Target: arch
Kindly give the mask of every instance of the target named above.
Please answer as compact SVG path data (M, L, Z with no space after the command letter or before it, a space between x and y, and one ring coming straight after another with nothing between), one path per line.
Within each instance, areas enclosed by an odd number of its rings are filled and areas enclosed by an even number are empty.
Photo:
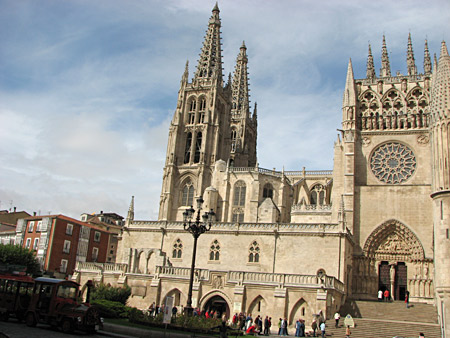
M198 303L198 307L202 310L209 310L205 307L207 306L209 301L212 301L214 297L222 298L224 300L226 307L226 313L225 313L227 318L230 318L231 304L233 304L233 302L229 296L227 294L220 290L213 290L209 292L208 292L200 299Z
M216 239L214 239L211 243L210 247L209 260L212 261L219 261L220 259L220 244L218 240Z
M252 314L252 318L254 318L258 315L260 315L264 319L263 314L264 316L267 312L267 303L265 299L260 295L258 295L258 296L254 298L252 302L250 302L247 312Z
M292 308L289 314L288 320L288 324L291 325L299 318L311 318L312 316L309 309L308 304L303 297L297 300L297 301Z
M182 257L183 248L183 244L180 238L178 238L173 242L172 249L172 258L179 259L183 258Z
M180 192L181 196L180 197L180 206L189 206L193 205L194 198L195 192L195 188L194 179L190 176L192 175L189 175L184 177L179 181L182 182L178 185L181 187Z
M163 300L161 304L165 304L166 298L170 296L174 298L174 301L173 306L180 306L181 304L181 299L182 293L178 288L174 288L172 289L166 293L166 294L163 298ZM183 296L184 298L184 295Z
M379 260L421 261L425 259L425 255L423 247L419 239L409 227L397 220L391 219L378 226L368 237L365 243L363 251L364 251L366 257Z
M249 248L248 257L248 262L253 263L259 263L260 259L260 247L257 241L255 240L250 244Z
M263 198L269 198L273 199L274 189L272 184L270 183L266 183L263 188Z

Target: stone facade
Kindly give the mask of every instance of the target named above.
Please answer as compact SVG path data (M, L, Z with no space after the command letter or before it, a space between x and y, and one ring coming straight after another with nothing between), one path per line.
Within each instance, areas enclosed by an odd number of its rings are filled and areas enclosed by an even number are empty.
M119 239L118 265L79 264L75 278L82 282L91 278L116 285L127 283L134 290L129 304L143 308L154 302L161 304L168 295L175 296L175 305L186 304L193 238L183 227L183 212L202 196L204 211L213 210L217 216L212 228L199 238L193 290L193 305L205 309L217 308L229 315L242 311L279 318L285 315L291 325L295 318L302 317L308 321L320 313L327 318L348 299L375 299L379 289L388 289L395 300L404 298L407 290L412 301L437 304L444 335L449 325L450 240L449 137L450 58L443 42L439 60L432 65L426 41L423 74L417 71L410 35L407 50L407 74L391 74L386 42L383 36L382 66L377 78L370 46L365 79L355 79L350 59L343 99L341 132L334 145L334 169L319 171L278 171L259 168L256 158L257 116L256 104L250 113L245 43L240 47L233 76L224 85L222 71L219 10L217 4L212 13L197 69L190 83L188 64L182 77L177 106L170 128L158 221L138 221L134 219L134 200L130 206L124 230Z

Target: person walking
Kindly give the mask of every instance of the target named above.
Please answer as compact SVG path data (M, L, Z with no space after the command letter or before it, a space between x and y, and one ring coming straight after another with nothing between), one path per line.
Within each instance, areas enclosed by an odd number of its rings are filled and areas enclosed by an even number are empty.
M325 338L325 331L326 327L325 322L322 322L320 325L321 335L322 333L322 338Z
M339 324L340 316L339 312L336 312L334 316L335 320L335 327L338 328Z
M300 337L300 319L298 319L295 324L295 329L296 329L295 333L295 337Z
M282 334L282 318L279 318L278 326L279 330L278 331L278 335L281 336Z
M288 319L284 318L281 323L281 326L282 336L286 336L288 335L287 330L287 320Z
M406 309L407 308L409 308L409 291L406 291L405 296Z
M384 298L385 302L388 302L389 300L389 291L386 289L384 292Z
M346 331L346 338L350 338L351 333L350 326L347 326Z
M266 318L264 320L264 335L268 336L269 334L269 326L270 328L269 322L270 324L269 319L269 318L267 315Z
M380 289L378 292L378 301L381 302L382 302L383 298L383 291Z
M302 319L300 319L300 329L299 336L301 337L305 337L305 321Z
M313 337L316 337L317 323L318 322L314 319L311 325L311 329L313 330Z

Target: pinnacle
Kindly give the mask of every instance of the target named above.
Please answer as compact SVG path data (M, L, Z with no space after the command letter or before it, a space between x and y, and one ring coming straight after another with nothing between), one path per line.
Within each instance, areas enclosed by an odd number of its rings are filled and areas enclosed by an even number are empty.
M445 41L442 41L441 46L440 54L440 58L447 56L449 56L447 48Z
M217 1L212 11L212 12L216 12L214 11L220 12L218 5L218 3Z

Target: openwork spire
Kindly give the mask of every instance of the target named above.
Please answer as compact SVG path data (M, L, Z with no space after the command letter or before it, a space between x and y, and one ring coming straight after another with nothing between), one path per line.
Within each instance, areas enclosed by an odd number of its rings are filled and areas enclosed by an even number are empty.
M248 77L247 67L248 65L248 58L246 52L247 49L244 42L243 42L238 55L233 78L232 87L232 117L247 117L249 113L249 100Z
M432 72L432 66L431 59L428 47L427 40L425 40L424 57L424 74L426 75L430 75Z
M375 71L373 58L371 49L371 45L369 44L368 56L367 65L367 69L366 78L372 80L376 78L376 74Z
M408 75L416 75L417 73L417 68L415 64L415 60L413 50L411 39L411 35L410 32L408 38L407 57L407 63Z
M221 24L219 14L220 12L217 3L216 4L212 11L212 15L209 21L208 28L203 45L194 79L195 80L204 80L217 79L221 85L223 81L222 67L221 46L220 30Z
M443 40L441 47L439 62L435 67L433 75L433 87L432 91L431 112L435 117L435 120L439 120L445 116L446 118L450 108L450 104L449 100L450 96L450 57L445 43Z
M381 64L380 77L390 77L391 75L390 65L388 53L386 45L385 36L383 35L382 51Z

